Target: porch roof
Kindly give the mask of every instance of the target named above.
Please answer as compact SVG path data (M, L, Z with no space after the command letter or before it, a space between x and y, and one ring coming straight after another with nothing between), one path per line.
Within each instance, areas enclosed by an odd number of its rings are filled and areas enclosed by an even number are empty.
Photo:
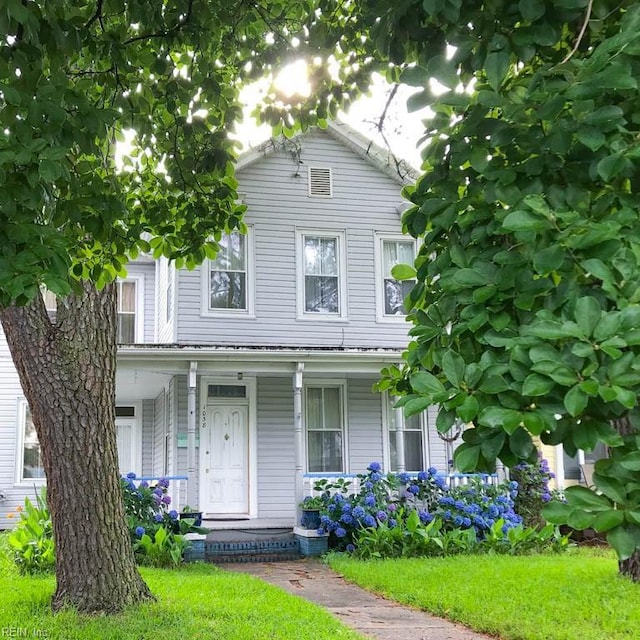
M402 361L402 350L388 348L296 347L209 345L150 344L146 345L125 345L118 347L116 379L118 401L156 397L174 375L187 375L191 362L198 362L197 374L202 376L223 374L285 376L293 375L298 363L304 363L304 375L325 375L378 376L381 368Z

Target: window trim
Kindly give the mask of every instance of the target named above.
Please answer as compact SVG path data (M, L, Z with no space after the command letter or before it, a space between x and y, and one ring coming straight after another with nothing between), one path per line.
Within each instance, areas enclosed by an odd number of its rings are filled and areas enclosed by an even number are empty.
M406 315L389 315L385 314L385 297L384 284L385 274L383 273L384 265L384 255L383 246L385 241L413 243L414 253L414 258L417 254L417 245L416 240L400 233L382 233L376 232L374 249L375 257L375 276L376 302L376 322L381 323L406 323Z
M201 280L201 317L232 317L255 318L255 246L253 225L247 225L247 231L244 235L245 239L246 267L246 290L247 302L246 309L211 309L209 305L210 297L209 293L210 283L210 274L212 261L208 259L205 260L200 268Z
M18 397L16 404L16 427L17 431L16 442L17 443L16 450L15 483L18 486L34 485L39 486L46 486L46 477L36 478L24 478L24 448L26 420L26 415L28 403L25 397Z
M295 229L296 237L296 288L297 310L297 320L314 320L326 322L344 321L348 319L347 274L347 263L346 234L345 230L331 230L324 228L300 228ZM331 313L309 312L305 310L305 282L304 259L304 243L306 237L328 238L337 240L338 248L337 254L338 262L338 292L339 298L338 303L339 309L338 313Z
M145 279L144 274L129 274L126 278L118 279L117 283L134 282L136 287L135 298L136 310L135 308L134 343L122 343L118 342L118 344L139 344L144 343L145 339L144 329L145 327L144 321ZM116 332L118 332L118 318L119 312L116 308L117 317L116 318Z
M323 474L330 475L350 473L350 461L348 441L349 441L348 432L348 411L347 402L348 396L347 379L328 379L305 379L303 385L302 404L304 443L304 465L305 473ZM342 447L342 471L313 472L309 471L308 428L307 410L308 406L307 397L307 390L310 388L338 388L341 399Z

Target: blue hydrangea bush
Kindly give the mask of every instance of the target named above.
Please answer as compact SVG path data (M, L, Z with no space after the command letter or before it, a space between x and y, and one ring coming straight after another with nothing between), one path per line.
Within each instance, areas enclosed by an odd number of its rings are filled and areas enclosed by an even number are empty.
M126 517L134 549L138 563L159 567L175 566L181 562L184 552L188 546L188 542L183 536L190 532L202 532L207 530L195 526L193 519L181 519L177 511L169 507L172 501L169 492L169 480L161 477L156 483L151 485L146 481L137 479L135 473L131 472L121 479L121 483Z
M343 484L338 491L326 481L315 489L321 490L324 502L319 533L329 533L330 547L364 556L388 557L402 555L441 555L490 549L500 552L523 551L555 545L558 535L554 528L546 528L542 534L527 531L514 507L518 492L518 483L514 480L495 486L487 482L487 476L479 476L460 486L449 488L445 478L434 468L415 474L384 474L379 462L371 462L365 474L359 474L359 491L350 494ZM527 545L520 542L525 536Z
M539 461L535 465L524 463L519 464L511 469L511 477L519 483L519 490L515 500L515 507L517 511L523 518L525 525L532 527L539 527L544 526L544 519L542 515L542 507L552 499L552 492L548 483L555 477L549 467L547 460L539 456Z

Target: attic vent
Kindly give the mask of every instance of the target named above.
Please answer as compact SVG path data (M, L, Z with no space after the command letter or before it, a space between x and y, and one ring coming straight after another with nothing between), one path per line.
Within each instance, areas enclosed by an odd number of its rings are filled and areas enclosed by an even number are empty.
M332 197L332 177L331 168L327 167L309 167L308 181L309 187L309 196L314 197Z

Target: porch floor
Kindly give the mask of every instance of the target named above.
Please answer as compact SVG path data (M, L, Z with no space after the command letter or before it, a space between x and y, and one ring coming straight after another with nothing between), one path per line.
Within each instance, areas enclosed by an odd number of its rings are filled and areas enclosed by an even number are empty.
M290 533L295 525L295 518L263 518L229 519L203 515L202 526L214 531L233 530L239 531L254 530L287 529Z

